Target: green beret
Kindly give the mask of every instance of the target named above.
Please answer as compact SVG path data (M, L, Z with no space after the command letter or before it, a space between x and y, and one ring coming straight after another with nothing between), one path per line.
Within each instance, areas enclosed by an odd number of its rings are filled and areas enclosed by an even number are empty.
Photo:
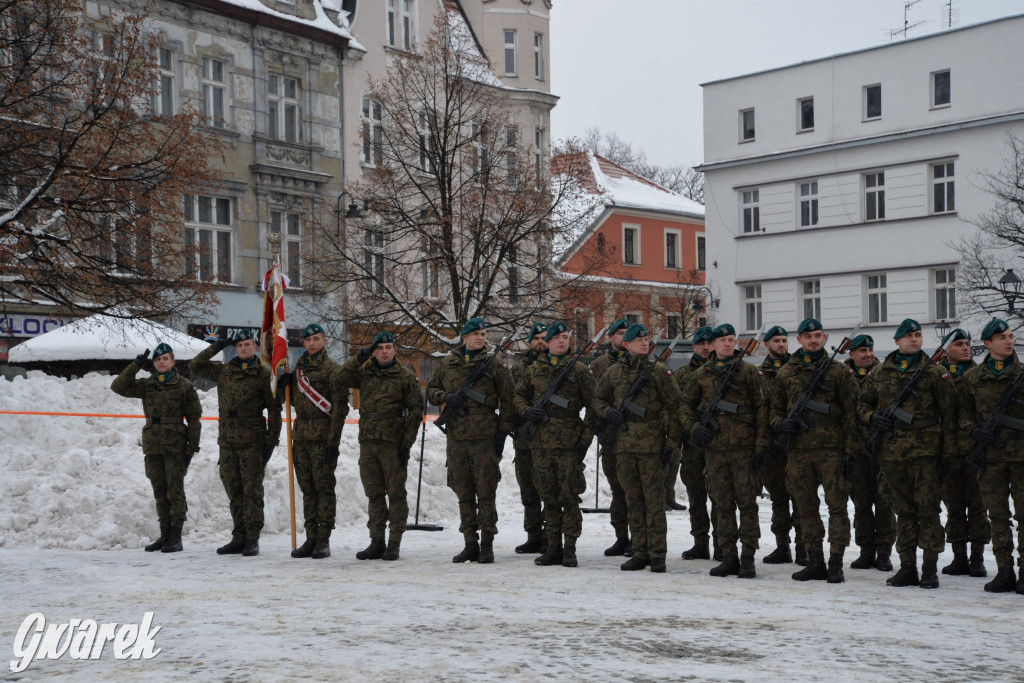
M303 339L310 337L317 334L325 334L324 329L320 325L315 323L308 324L303 330L302 335Z
M241 341L248 340L255 340L254 336L251 330L246 327L236 334L231 341L232 344L235 344Z
M626 318L621 318L614 321L608 329L607 331L607 335L610 336L617 332L620 329L628 330L630 326L629 320Z
M641 338L648 336L648 329L641 323L634 323L629 326L623 336L623 341L626 342Z
M703 326L696 329L690 344L694 344L705 341L711 341L713 329L709 326Z
M545 333L547 330L547 325L541 322L534 322L530 329L530 335L528 341L532 341L534 337L538 334Z
M763 335L762 341L766 342L770 339L776 336L788 336L787 331L782 327L778 325L774 325Z
M858 348L864 347L865 348L873 348L873 339L870 335L864 334L860 334L853 338L849 347L849 351L852 351Z
M941 344L944 347L951 342L962 340L971 340L971 334L960 328L955 328L944 337Z
M984 328L981 334L981 340L987 340L997 334L1001 334L1009 329L1007 322L1001 319L993 318Z
M797 334L799 335L805 332L818 331L824 330L820 321L813 317L811 318L807 318L800 323L797 329Z
M725 323L714 328L710 337L712 340L731 335L735 336L736 332L734 327L731 324Z
M483 318L477 317L467 320L460 332L460 336L463 336L474 331L486 329L486 324Z
M547 342L551 340L556 335L564 332L568 332L569 330L568 326L563 321L558 321L549 326L546 333L545 340Z
M391 333L386 331L382 331L377 334L372 341L371 345L382 343L395 343L394 337Z
M921 326L917 321L910 318L905 318L897 328L893 337L893 339L897 339L911 332L921 331Z
M152 358L155 359L160 356L166 354L173 354L173 349L169 344L161 342L163 343L158 344L154 350Z

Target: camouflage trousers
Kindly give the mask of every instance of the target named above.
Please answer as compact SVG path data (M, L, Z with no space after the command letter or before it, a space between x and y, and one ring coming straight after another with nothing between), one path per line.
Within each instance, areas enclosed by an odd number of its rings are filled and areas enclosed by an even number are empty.
M751 450L745 449L710 450L706 450L707 489L717 511L717 530L720 548L727 554L735 552L737 541L741 542L744 550L755 550L759 547L760 529L757 498L760 492L760 483L750 464ZM739 524L737 527L737 509L739 513Z
M979 487L977 469L960 459L952 468L945 481L943 501L946 507L947 517L945 529L946 541L950 543L978 542L986 544L991 541L992 530Z
M574 541L581 535L582 530L581 495L586 489L583 467L574 449L539 449L534 451L534 472L535 482L544 503L545 529L549 544L561 548L563 536Z
M262 446L243 448L221 446L218 464L219 474L229 500L229 508L232 520L232 541L244 541L248 538L258 540L264 524L264 466Z
M599 445L602 470L605 475L611 493L610 512L610 522L615 532L617 538L628 538L629 532L627 503L623 487L620 482L617 467L618 460L614 448Z
M820 548L825 536L825 528L820 515L820 499L818 493L819 485L824 489L824 495L829 514L828 525L828 538L831 553L843 553L850 543L851 535L848 508L849 488L840 471L842 454L839 450L822 449L818 450L794 450L790 452L787 464L786 483L800 518L802 542L808 549Z
M1018 565L1024 570L1024 462L989 462L986 468L979 476L979 487L991 520L992 549L999 569L1013 567L1013 525L1011 521L1010 498L1013 503L1013 519L1016 520L1017 536Z
M665 559L667 552L667 522L664 497L664 471L659 453L630 453L617 454L617 474L623 490L628 511L628 523L632 538L634 556L641 559Z
M516 477L520 492L520 496L524 511L524 529L531 538L543 538L543 515L541 498L534 480L532 450L527 447L516 447L514 463Z
M684 447L681 458L680 471L680 478L686 490L688 501L688 509L691 535L696 542L707 542L713 526L717 527L717 509L713 500L711 504L711 514L708 513L708 494L706 480L706 469L705 456L703 452L691 447ZM715 539L715 547L717 547L717 528L714 533Z
M161 526L176 525L183 525L186 520L187 510L184 482L187 469L187 458L183 453L146 454L144 459L146 476L150 481L153 490L159 522Z
M896 550L902 563L915 563L918 546L927 553L941 553L944 549L944 534L940 519L941 486L938 479L937 458L933 456L925 456L901 461L883 460L880 469L880 487L882 495L888 499L896 516L897 524Z
M665 493L665 503L672 503L676 502L676 492L675 490L677 478L679 476L681 460L681 449L677 447L672 449L669 460L665 465L663 469L663 482Z
M855 540L858 547L867 550L873 550L888 555L891 551L896 538L896 520L889 500L880 494L879 474L881 463L878 457L870 458L863 454L859 454L856 460L851 489L851 498L854 505L854 518Z
M801 524L796 508L796 504L789 492L786 481L787 454L771 450L760 473L761 483L768 492L770 496L772 507L771 530L776 539L777 547L788 547L790 543L790 531L794 529L794 539L795 543L802 545ZM790 509L792 503L792 513Z
M384 538L386 525L390 525L391 538L400 538L406 529L409 514L406 485L408 461L400 461L398 454L399 445L393 442L369 439L361 441L358 465L364 492L368 500L368 525L370 538Z
M496 490L501 477L498 457L491 439L456 440L450 438L447 443L447 484L457 495L460 513L460 532L467 536L481 531L497 534Z
M293 441L293 459L296 478L302 493L303 503L304 526L307 536L311 538L330 538L331 532L335 526L336 513L335 472L336 463L327 463L324 458L325 441Z

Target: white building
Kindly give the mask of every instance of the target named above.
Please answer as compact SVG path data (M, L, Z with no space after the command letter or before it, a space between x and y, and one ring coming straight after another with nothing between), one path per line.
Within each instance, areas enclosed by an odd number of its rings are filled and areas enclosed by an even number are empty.
M880 351L893 348L892 334L901 320L909 316L926 325L926 348L936 342L929 325L945 320L978 332L982 321L957 308L955 288L959 254L952 244L973 227L969 222L991 208L992 198L982 190L982 174L1001 170L1009 132L1024 134L1024 14L922 37L703 84L708 285L722 296L718 319L735 322L738 332L754 332L763 322L782 325L793 332L799 321L813 314L829 329L842 333L862 322Z

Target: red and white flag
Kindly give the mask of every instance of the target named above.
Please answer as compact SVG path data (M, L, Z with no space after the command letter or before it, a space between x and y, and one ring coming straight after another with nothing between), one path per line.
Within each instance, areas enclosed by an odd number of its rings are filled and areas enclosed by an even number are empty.
M287 287L287 280L282 275L279 263L274 263L270 270L266 273L263 284L265 294L260 343L260 357L262 362L271 367L271 384L272 392L276 397L277 373L282 366L286 369L288 360L284 302L284 291Z

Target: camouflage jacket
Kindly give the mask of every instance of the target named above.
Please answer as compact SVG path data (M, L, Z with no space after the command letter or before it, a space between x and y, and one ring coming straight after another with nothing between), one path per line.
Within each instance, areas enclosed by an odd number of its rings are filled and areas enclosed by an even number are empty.
M413 447L423 416L422 396L414 372L394 361L388 368L381 368L373 357L362 365L354 355L340 369L337 379L344 391L353 388L360 390L359 441L376 440L397 443L407 448Z
M962 380L959 395L959 451L965 454L975 447L975 442L970 437L970 431L975 427L983 426L995 409L1008 383L1012 382L1017 373L1009 369L997 375L988 366L989 355L983 361L968 370ZM997 434L1004 444L1004 448L985 447L985 462L1024 462L1024 432L1001 425L997 430ZM1006 411L1006 416L1013 420L1024 421L1024 407L1015 399ZM1013 367L1022 372L1017 355L1013 353Z
M752 449L758 453L767 454L770 432L767 419L768 399L763 377L758 369L751 364L737 358L741 352L737 351L734 356L716 369L718 361L713 352L707 360L693 375L682 395L679 418L685 431L690 435L698 424L707 403L715 392L724 371L728 365L738 362L743 363L734 376L733 384L725 393L723 400L736 405L737 413L721 412L716 418L721 428L705 447L709 449Z
M815 370L825 363L829 364L821 383L810 399L816 403L810 404L801 416L813 426L809 429L792 435L790 443L791 450L839 450L856 456L859 452L860 426L857 416L858 387L850 369L840 362L830 359L827 353L818 360L805 363L803 352L799 350L791 354L789 362L780 368L772 389L770 401L769 422L773 429L779 422L787 417L794 403L798 400Z
M112 383L111 390L124 397L141 399L146 420L142 435L143 452L148 455L185 452L190 453L198 452L201 427L202 408L193 384L173 369L170 378L161 383L157 374L143 379L134 379L140 368L133 362L124 369Z
M873 364L868 368L857 368L852 359L848 359L843 362L850 370L854 379L858 385L858 389L863 386L864 381L866 378L880 363L877 359L873 361Z
M679 367L674 371L673 376L681 397L694 373L698 370L705 364L707 359L702 359L694 353L687 365Z
M771 356L767 356L760 366L760 370L765 380L768 390L771 391L774 386L774 380L779 372L788 362L772 358Z
M575 449L578 444L591 444L595 431L594 396L593 378L588 369L578 361L572 368L568 377L556 394L568 403L568 407L562 408L550 403L547 407L549 421L535 426L532 448ZM515 411L522 417L548 387L559 368L551 354L546 354L530 366L529 371L517 382L514 392ZM580 410L585 410L585 415L581 419Z
M514 388L518 381L528 373L535 360L530 352L519 357L509 370L510 384ZM513 441L515 448L530 448L530 443L517 434ZM517 430L523 419L516 413L513 418L514 422L514 428Z
M589 369L595 383L599 383L604 374L612 367L618 363L620 359L625 357L625 352L621 352L610 350L594 359L589 365Z
M340 366L328 356L326 350L321 350L318 354L310 357L306 351L300 356L293 374L290 389L291 401L297 416L292 437L297 441L326 441L329 446L338 446L349 409L347 390L337 378ZM332 407L329 415L324 413L299 390L299 371L309 379L311 385L318 393L329 401Z
M612 445L616 452L643 453L661 453L665 447L676 448L680 441L681 429L678 419L679 391L666 366L659 361L641 391L632 401L644 411L643 417L627 412L628 430L614 429ZM602 420L610 407L618 407L632 384L648 364L647 357L631 358L624 361L615 362L597 383L594 405L596 416Z
M944 368L933 364L925 372L916 384L914 393L903 402L900 408L913 416L911 425L896 419L891 439L883 435L877 441L876 457L886 460L902 461L922 457L941 457L952 460L956 450L957 431L955 410L951 399L952 385ZM901 373L894 364L897 351L893 352L869 373L862 386L858 402L858 414L863 425L870 425L871 414L888 406L901 386L919 366L915 365ZM927 355L919 351L917 364L926 362Z
M226 364L214 363L209 360L215 353L212 345L189 362L189 369L193 374L216 382L218 391L219 423L218 445L232 447L253 447L278 446L282 422L280 400L274 397L270 385L271 371L255 357L245 362L236 357ZM264 409L268 415L264 419Z
M508 371L503 368L503 359L499 356L490 362L488 370L471 388L486 397L483 404L466 397L463 405L469 412L464 416L454 414L448 424L448 437L457 440L493 439L499 431L508 434L513 430L514 412L511 384ZM461 346L442 360L427 386L427 398L430 403L440 406L444 404L445 396L449 393L454 393L480 363L485 362L494 351L493 347L486 348L467 360L465 346Z

